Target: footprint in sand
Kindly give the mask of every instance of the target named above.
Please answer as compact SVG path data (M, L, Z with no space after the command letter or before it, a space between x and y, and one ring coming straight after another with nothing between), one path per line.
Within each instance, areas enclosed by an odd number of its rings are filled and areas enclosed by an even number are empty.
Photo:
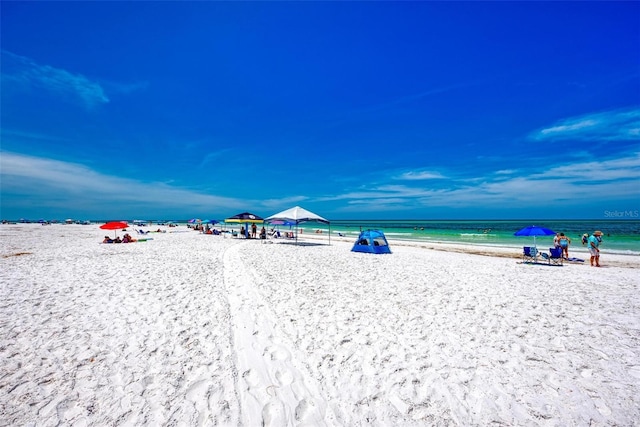
M596 408L603 416L607 417L611 415L612 413L611 409L607 406L603 400L599 398L597 398L593 400L593 402Z
M282 402L278 401L271 401L263 407L262 415L263 421L263 426L270 427L283 426L288 424L284 406Z
M310 422L322 420L322 417L320 413L318 408L313 400L303 399L298 404L295 410L295 419L299 422Z
M286 348L277 346L270 346L265 348L265 354L269 354L271 360L287 360L290 358L290 354L288 350Z
M640 379L640 366L631 366L628 370L629 374L634 377Z
M249 388L256 387L260 382L259 376L255 370L249 369L242 374L242 376L249 387Z
M292 373L289 371L281 371L279 370L275 373L275 377L280 387L288 385L292 383L294 378L293 377Z
M192 402L196 402L202 399L206 393L208 388L209 382L206 380L199 380L190 385L187 390L186 395L186 399Z

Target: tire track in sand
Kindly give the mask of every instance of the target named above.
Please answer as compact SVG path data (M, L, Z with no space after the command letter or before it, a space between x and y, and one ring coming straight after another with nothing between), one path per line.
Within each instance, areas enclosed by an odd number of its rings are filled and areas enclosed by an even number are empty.
M229 247L224 254L224 281L228 296L232 319L232 338L238 373L237 385L240 402L241 419L244 425L285 426L311 425L316 426L338 425L335 415L320 392L319 384L308 372L302 360L296 359L296 350L292 342L279 330L276 319L259 290L259 282L243 264L242 251L244 244L252 244L251 241Z

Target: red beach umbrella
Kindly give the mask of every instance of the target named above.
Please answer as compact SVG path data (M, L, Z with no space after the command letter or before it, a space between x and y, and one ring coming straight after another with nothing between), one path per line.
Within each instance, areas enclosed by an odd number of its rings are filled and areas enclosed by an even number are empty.
M126 222L114 221L112 222L108 222L100 226L101 229L110 230L114 230L123 229L128 227L128 225Z

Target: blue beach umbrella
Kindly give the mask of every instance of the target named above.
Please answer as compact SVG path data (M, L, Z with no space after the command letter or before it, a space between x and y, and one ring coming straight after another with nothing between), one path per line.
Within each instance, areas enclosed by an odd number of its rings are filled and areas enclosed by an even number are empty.
M533 236L534 240L534 247L537 248L536 243L536 236L547 236L556 234L554 231L547 228L535 226L532 225L524 228L514 233L514 236Z

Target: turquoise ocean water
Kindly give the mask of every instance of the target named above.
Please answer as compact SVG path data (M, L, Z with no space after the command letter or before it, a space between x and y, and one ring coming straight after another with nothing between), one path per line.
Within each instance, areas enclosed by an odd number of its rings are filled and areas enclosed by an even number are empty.
M640 220L592 220L574 221L544 220L540 221L512 220L493 220L473 221L457 220L453 221L441 220L337 220L331 222L331 233L334 235L338 233L356 238L361 229L381 229L389 239L403 239L417 241L446 242L468 244L513 247L520 247L533 243L533 237L515 237L514 233L524 227L534 225L548 228L556 232L563 232L571 239L573 247L582 247L581 236L585 233L592 234L596 229L604 232L602 249L612 253L624 254L640 256ZM553 236L536 236L536 242L539 247L553 247ZM314 223L306 223L301 225L305 232L312 232L318 229L328 230L327 226Z

